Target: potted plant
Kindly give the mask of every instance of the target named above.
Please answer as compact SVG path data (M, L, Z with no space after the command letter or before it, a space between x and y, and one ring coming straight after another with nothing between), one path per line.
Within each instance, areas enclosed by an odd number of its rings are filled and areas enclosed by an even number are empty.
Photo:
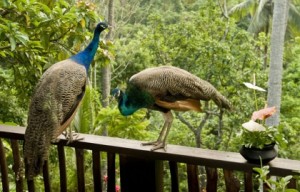
M247 122L242 124L242 129L240 137L240 141L243 145L240 150L240 154L249 162L252 163L261 164L259 163L265 164L274 159L277 155L277 149L275 149L275 144L280 144L283 140L282 136L275 127L268 127L263 125L264 120L272 115L276 112L276 107L268 107L270 108L265 108L258 111L253 112L251 120ZM256 122L260 120L260 123Z

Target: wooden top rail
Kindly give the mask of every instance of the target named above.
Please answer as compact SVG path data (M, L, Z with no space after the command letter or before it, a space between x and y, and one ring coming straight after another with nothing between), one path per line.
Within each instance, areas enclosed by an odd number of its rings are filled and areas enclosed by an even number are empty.
M102 151L113 153L123 154L152 159L173 161L186 163L189 164L200 165L217 168L222 168L230 170L235 170L245 172L251 172L256 165L248 163L239 153L212 150L188 147L168 144L166 152L165 150L150 151L151 146L141 146L141 141L116 138L85 134L81 134L84 138L84 140L74 142L68 145L68 146L72 147ZM270 174L275 176L298 175L300 174L300 161L280 158L277 158L269 163L270 167ZM25 128L23 127L0 125L0 137L19 140L23 140L24 136ZM67 145L67 140L60 136L60 141L55 145Z

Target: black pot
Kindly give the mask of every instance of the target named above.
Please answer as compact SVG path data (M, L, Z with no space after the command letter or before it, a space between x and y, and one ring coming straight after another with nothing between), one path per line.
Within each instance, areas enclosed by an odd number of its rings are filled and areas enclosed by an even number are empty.
M268 144L270 145L265 145L265 147L261 149L253 147L249 148L248 148L243 145L239 151L240 153L248 162L256 164L266 164L272 160L276 157L278 153L276 149L274 148L275 144Z

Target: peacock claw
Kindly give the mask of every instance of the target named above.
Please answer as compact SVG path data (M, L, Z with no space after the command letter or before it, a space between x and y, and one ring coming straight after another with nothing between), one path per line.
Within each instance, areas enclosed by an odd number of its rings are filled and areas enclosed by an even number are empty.
M165 143L161 141L152 141L154 142L150 142L142 143L142 146L151 145L155 146L151 148L150 151L154 151L160 149L164 149L162 150L166 151L165 147Z
M80 134L73 131L70 133L69 133L66 131L63 132L64 137L68 140L67 143L67 145L71 143L77 141L85 139L83 138L85 137L80 137Z

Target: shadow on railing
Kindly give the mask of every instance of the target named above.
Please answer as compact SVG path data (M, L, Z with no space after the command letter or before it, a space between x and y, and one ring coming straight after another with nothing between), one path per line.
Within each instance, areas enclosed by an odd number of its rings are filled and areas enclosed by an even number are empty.
M167 145L167 151L159 150L154 152L150 151L150 147L141 146L140 141L91 135L81 134L84 138L84 140L74 142L68 145L66 140L62 138L59 142L53 145L57 145L59 168L60 191L68 191L66 166L65 155L65 147L70 147L75 148L77 179L77 190L81 192L86 191L84 157L84 151L89 149L92 153L92 165L93 185L94 191L103 191L104 189L110 192L116 190L116 156L120 156L119 157L120 177L121 191L126 192L142 191L145 192L164 191L164 182L169 183L172 192L179 191L178 163L182 163L186 164L186 170L188 191L201 191L199 184L199 166L204 166L206 171L206 191L217 191L218 183L220 183L218 176L220 170L223 171L224 182L226 187L226 191L253 191L254 184L253 179L254 174L252 170L256 165L247 163L238 153L211 150L180 146L172 145ZM25 181L23 174L22 145L17 141L24 139L25 128L23 127L0 125L0 164L2 187L2 191L6 192L10 191L10 185L12 178L8 177L9 168L11 168L15 174L14 180L16 191L22 191L27 188L29 191L35 191L35 186L34 182L27 182L27 187L24 185ZM277 158L270 163L270 175L282 177L289 175L299 175L300 167L300 161ZM7 164L5 150L1 137L10 140L13 157L13 166L8 168ZM48 163L46 163L43 169L43 173L44 191L51 191L51 177L55 177L48 168ZM101 174L102 170L100 154L107 153L107 178L108 176L107 185L103 188L103 180ZM164 174L166 170L166 166L170 172L170 181L164 181ZM297 181L294 177L289 184L289 188L296 188ZM236 175L240 172L243 178L241 182Z

